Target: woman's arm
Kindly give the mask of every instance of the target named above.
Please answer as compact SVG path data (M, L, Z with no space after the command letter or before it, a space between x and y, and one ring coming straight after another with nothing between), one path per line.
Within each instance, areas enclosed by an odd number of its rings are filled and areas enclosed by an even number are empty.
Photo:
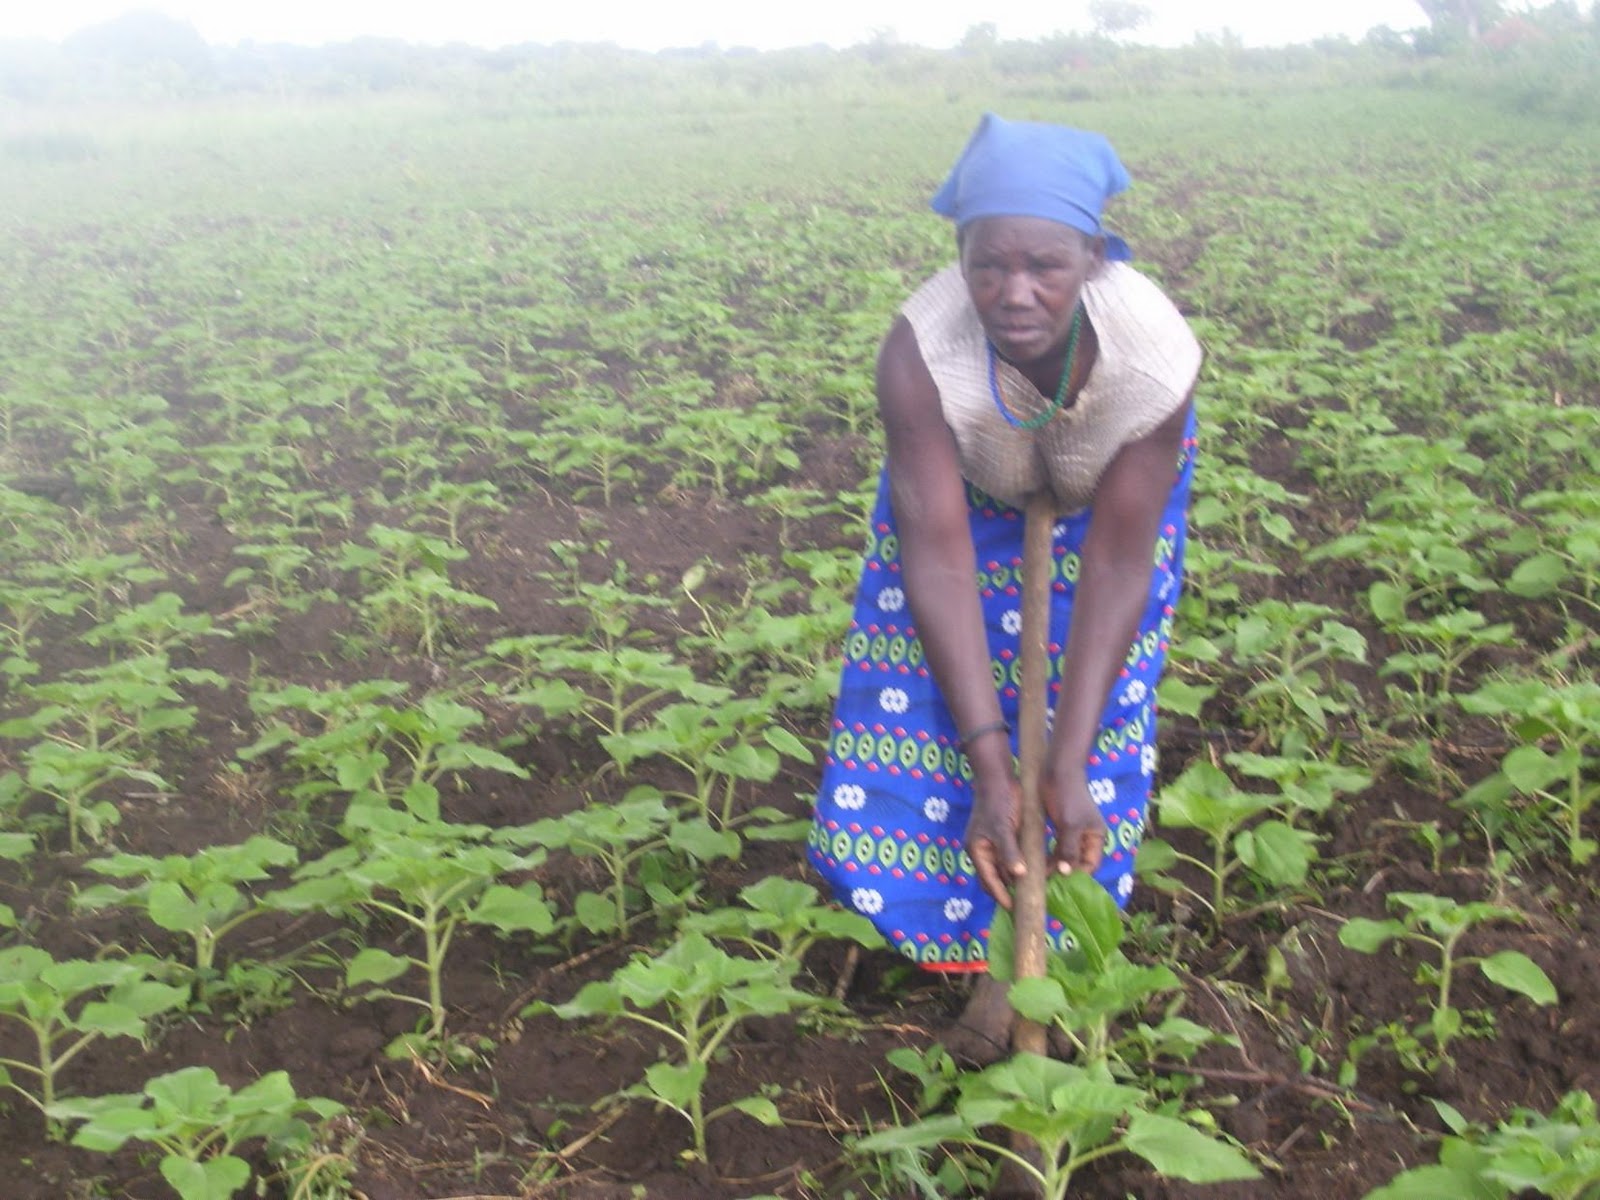
M1001 719L978 592L976 561L954 435L944 421L937 389L922 357L910 324L902 317L895 322L879 353L876 381L879 404L886 433L891 500L900 539L900 557L904 589L930 669L960 733L992 725ZM963 840L986 890L1008 908L1011 886L1024 869L1016 835L1020 798L1008 737L997 729L974 739L965 749L974 773L972 815Z
M1086 766L1104 707L1131 645L1147 601L1160 518L1169 496L1193 396L1153 431L1119 450L1097 485L1075 593L1072 620L1061 663L1061 687L1042 789L1048 813L1057 828L1054 858L1067 869L1096 870L1101 859L1106 826L1086 787Z

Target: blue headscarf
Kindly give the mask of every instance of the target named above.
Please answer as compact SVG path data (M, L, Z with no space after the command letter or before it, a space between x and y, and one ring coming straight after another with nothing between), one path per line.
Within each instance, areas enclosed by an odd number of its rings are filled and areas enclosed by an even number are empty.
M1125 240L1104 230L1099 217L1105 201L1129 187L1131 179L1107 139L1100 134L1047 123L1010 121L986 112L943 186L932 198L931 208L961 226L985 216L1036 216L1063 223L1092 236L1104 237L1106 258L1128 260L1133 256Z

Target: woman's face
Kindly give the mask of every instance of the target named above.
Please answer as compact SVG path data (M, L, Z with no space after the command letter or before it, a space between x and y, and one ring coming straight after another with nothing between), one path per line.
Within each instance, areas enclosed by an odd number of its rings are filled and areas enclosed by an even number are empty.
M1073 317L1083 286L1101 260L1100 242L1074 228L1045 218L1003 216L979 218L962 229L960 264L966 284L986 334L999 354L1018 366L1039 363L1061 353L1068 341Z

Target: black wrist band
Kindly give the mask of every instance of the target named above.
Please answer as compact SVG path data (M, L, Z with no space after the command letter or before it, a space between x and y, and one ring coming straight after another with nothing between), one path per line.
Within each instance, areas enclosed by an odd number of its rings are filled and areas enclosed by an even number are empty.
M1004 720L997 720L979 726L960 735L958 739L958 745L964 752L974 740L991 733L1002 732L1009 733L1010 728L1008 723Z

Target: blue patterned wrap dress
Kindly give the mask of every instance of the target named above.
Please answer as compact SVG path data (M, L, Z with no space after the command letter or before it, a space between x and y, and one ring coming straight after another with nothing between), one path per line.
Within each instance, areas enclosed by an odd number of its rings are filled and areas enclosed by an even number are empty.
M902 584L896 530L885 471L880 482L843 661L842 675L808 845L809 858L843 905L870 918L893 948L929 970L985 970L988 930L996 904L983 890L962 840L971 806L971 767L957 744L958 732L924 658ZM1132 893L1134 858L1145 828L1156 758L1156 690L1166 656L1182 580L1188 504L1196 445L1192 408L1156 540L1148 595L1135 638L1107 700L1087 766L1088 787L1107 824L1105 854L1096 877L1121 906ZM966 491L995 687L1016 753L1023 513L968 484ZM1051 711L1064 686L1059 667L1072 613L1081 552L1092 510L1062 518L1054 528L1049 694ZM1052 921L1049 940L1063 950L1061 925Z

